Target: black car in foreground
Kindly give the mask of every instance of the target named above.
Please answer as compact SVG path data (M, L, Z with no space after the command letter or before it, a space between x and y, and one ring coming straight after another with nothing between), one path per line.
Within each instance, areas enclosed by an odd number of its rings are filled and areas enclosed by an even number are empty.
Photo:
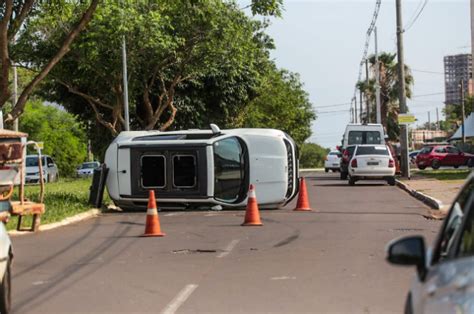
M439 233L433 248L426 250L424 239L420 236L409 236L392 241L387 248L387 259L391 264L416 266L417 273L407 297L405 307L405 313L474 313L474 172L472 172L453 203Z

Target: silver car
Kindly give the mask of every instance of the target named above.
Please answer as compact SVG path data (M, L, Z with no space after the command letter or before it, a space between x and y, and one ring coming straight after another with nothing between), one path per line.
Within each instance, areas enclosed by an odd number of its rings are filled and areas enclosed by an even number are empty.
M444 222L433 248L426 250L424 239L420 236L410 236L401 238L389 243L387 259L391 264L416 266L417 272L406 300L405 313L474 313L474 171L469 177L451 207L449 213Z
M26 171L25 180L26 183L38 183L40 179L39 164L39 160L38 155L27 155L25 165L26 166L25 171ZM51 157L46 155L42 155L42 162L41 162L43 173L43 178L44 182L55 182L59 180L59 173L57 165Z
M79 177L89 177L93 175L94 174L94 170L100 167L100 163L96 161L92 162L85 162L80 165L77 169L76 172L76 176Z

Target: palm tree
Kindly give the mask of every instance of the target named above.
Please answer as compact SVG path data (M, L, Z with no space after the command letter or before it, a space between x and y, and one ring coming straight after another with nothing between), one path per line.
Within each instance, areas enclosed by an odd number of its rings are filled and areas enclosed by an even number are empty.
M398 88L398 64L396 61L396 54L384 52L379 55L379 80L380 86L381 122L386 130L390 140L398 140L399 132L398 117L399 111ZM370 75L369 82L361 81L357 83L357 88L366 94L371 104L371 114L370 121L375 121L375 69L375 56L373 54L368 58L370 66ZM411 98L412 93L413 79L409 67L405 65L405 86L407 98Z

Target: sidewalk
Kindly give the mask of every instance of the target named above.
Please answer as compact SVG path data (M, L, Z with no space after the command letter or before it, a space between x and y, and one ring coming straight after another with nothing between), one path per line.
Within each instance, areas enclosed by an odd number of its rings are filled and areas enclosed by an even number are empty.
M465 180L439 180L432 178L428 178L418 174L414 173L410 180L404 179L399 179L397 183L403 189L432 208L430 211L432 218L439 219L443 219L446 215L450 207L452 202L457 195Z

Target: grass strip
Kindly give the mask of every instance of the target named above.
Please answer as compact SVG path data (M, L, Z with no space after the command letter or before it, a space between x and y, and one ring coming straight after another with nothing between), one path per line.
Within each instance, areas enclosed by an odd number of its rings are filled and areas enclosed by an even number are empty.
M89 178L75 179L68 178L52 183L45 183L45 190L44 199L46 210L41 219L41 224L45 224L62 221L64 219L87 211L93 207L88 204L89 194L89 188L93 179ZM34 202L39 202L39 197L40 189L39 185L25 185L25 198ZM12 216L7 225L7 230L12 230L16 229L18 217ZM32 220L32 216L25 216L22 222L22 226L31 226ZM18 188L15 188L15 192L11 199L14 201L19 200L18 193ZM104 205L111 202L106 192L104 192Z
M417 174L427 177L436 179L441 181L456 180L465 180L470 173L472 171L468 169L463 169L461 170L428 170L418 171Z

